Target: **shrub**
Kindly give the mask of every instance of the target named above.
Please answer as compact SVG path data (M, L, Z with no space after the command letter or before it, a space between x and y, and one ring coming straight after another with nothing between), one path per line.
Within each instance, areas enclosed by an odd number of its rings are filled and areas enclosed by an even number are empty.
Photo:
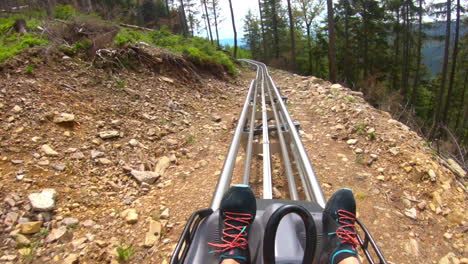
M130 260L133 257L134 253L134 249L132 245L126 245L122 244L116 248L117 253L120 260L125 262L126 261Z
M74 42L76 43L71 46L68 46L62 45L60 48L61 51L68 55L72 56L76 55L79 51L83 51L87 50L91 48L93 44L91 40L87 39L85 39L80 41Z
M179 35L174 35L166 29L162 29L154 32L140 32L126 29L122 29L120 33L115 37L114 42L117 46L122 46L128 44L133 44L140 41L169 50L175 53L183 55L189 58L192 62L203 65L204 64L216 64L223 65L230 73L235 74L236 70L232 61L224 52L218 50L205 39L197 37L189 38L185 38Z
M13 34L5 40L0 40L0 63L7 59L15 55L24 49L36 46L40 46L47 45L48 41L39 37L29 33L21 36L20 37L17 33Z
M53 16L58 19L67 20L71 19L76 13L76 10L70 5L59 5L53 9Z

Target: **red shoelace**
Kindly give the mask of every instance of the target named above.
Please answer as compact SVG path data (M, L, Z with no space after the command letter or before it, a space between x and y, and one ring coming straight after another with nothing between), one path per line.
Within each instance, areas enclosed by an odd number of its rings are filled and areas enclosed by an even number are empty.
M335 233L341 240L341 244L346 244L344 243L351 244L353 248L354 250L358 244L359 244L355 228L355 224L356 218L354 214L349 212L345 210L338 210L338 222L343 225L337 229Z
M222 232L223 237L222 238L223 243L218 244L216 243L208 243L208 245L218 248L219 249L212 252L216 253L220 253L236 248L246 249L248 245L246 228L250 223L251 218L252 220L252 215L243 213L224 212L225 217L224 223L225 227ZM246 225L234 225L236 222L244 224ZM237 232L232 232L233 230L237 230Z

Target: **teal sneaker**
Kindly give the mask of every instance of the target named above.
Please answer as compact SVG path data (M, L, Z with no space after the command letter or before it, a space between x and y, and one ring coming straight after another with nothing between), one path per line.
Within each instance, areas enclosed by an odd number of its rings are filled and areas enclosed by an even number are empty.
M357 257L357 247L359 243L357 239L355 226L356 216L356 203L351 190L347 189L341 189L334 193L327 203L324 211L323 218L324 231L326 241L324 251L329 253L322 256L322 263L336 264L344 259L352 256Z
M215 248L211 253L219 253L220 263L225 259L232 259L241 264L250 264L250 256L248 244L248 234L251 224L255 218L256 212L256 202L255 197L251 189L246 185L235 185L229 189L223 197L219 210L220 216L220 230L222 230L221 237L222 243L207 243Z

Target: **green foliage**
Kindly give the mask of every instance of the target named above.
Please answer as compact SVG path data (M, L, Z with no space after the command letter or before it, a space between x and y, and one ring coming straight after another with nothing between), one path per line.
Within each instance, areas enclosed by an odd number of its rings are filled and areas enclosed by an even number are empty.
M359 164L364 164L365 162L364 158L362 154L358 154L357 156L356 154L355 162Z
M60 48L61 51L68 55L72 56L76 55L79 51L84 51L90 49L92 46L93 45L91 40L87 39L79 41L78 41L73 44L72 46L68 46L62 45Z
M373 130L372 132L368 133L369 139L371 140L375 140L376 138L376 134Z
M116 82L118 87L121 89L124 89L126 86L126 82L123 80L117 80Z
M34 33L33 29L35 29L41 24L39 19L43 13L35 12L35 13L20 15L16 15L10 16L6 18L0 18L0 62L2 62L18 53L23 50L31 47L47 45L48 41L42 36L38 34ZM22 35L18 35L15 31L11 29L17 19L25 19L27 28L32 32ZM33 15L36 17L29 17L29 15Z
M28 33L24 35L19 36L18 34L14 33L9 37L5 39L0 38L0 63L7 59L15 55L24 49L36 46L40 46L47 45L48 41L34 34Z
M349 97L347 96L343 98L344 100L350 103L355 103L356 101L354 97Z
M34 72L35 68L35 66L30 64L28 64L25 68L25 73L30 74L32 74Z
M366 195L363 193L358 193L355 195L356 199L361 200L365 199Z
M67 20L71 19L77 12L71 5L59 5L55 7L53 11L53 16L58 19Z
M357 124L354 128L354 130L358 133L356 134L360 135L364 134L366 126L366 124Z
M203 65L213 63L223 65L231 74L235 74L236 70L234 64L228 55L223 52L218 50L206 40L198 37L186 38L179 35L175 35L164 29L152 32L140 32L126 29L122 29L120 33L115 37L114 44L118 46L122 46L139 42L143 42L172 51L172 52L186 56L195 63Z
M39 234L41 237L45 237L49 234L50 230L47 228L41 228L39 232Z
M133 257L134 253L134 249L132 245L128 245L122 244L116 248L117 253L120 260L125 262L130 260Z
M191 135L187 138L187 144L193 144L195 141L195 136Z

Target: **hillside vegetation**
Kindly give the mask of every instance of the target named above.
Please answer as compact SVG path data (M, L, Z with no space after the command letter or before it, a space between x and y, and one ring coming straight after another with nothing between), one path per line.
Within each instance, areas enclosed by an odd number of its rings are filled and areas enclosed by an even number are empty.
M37 46L44 46L49 44L53 48L69 56L85 55L87 57L94 57L99 49L110 48L121 48L135 44L143 44L164 49L184 58L195 65L218 71L226 71L230 74L235 74L236 70L229 54L212 46L207 40L197 37L185 38L180 35L176 35L164 28L157 30L137 30L121 27L114 23L100 19L98 15L85 15L78 12L71 6L59 6L54 9L55 20L47 20L44 13L37 12L0 18L0 63L6 61L25 49ZM15 32L13 28L16 21L24 18L29 33L23 34Z

